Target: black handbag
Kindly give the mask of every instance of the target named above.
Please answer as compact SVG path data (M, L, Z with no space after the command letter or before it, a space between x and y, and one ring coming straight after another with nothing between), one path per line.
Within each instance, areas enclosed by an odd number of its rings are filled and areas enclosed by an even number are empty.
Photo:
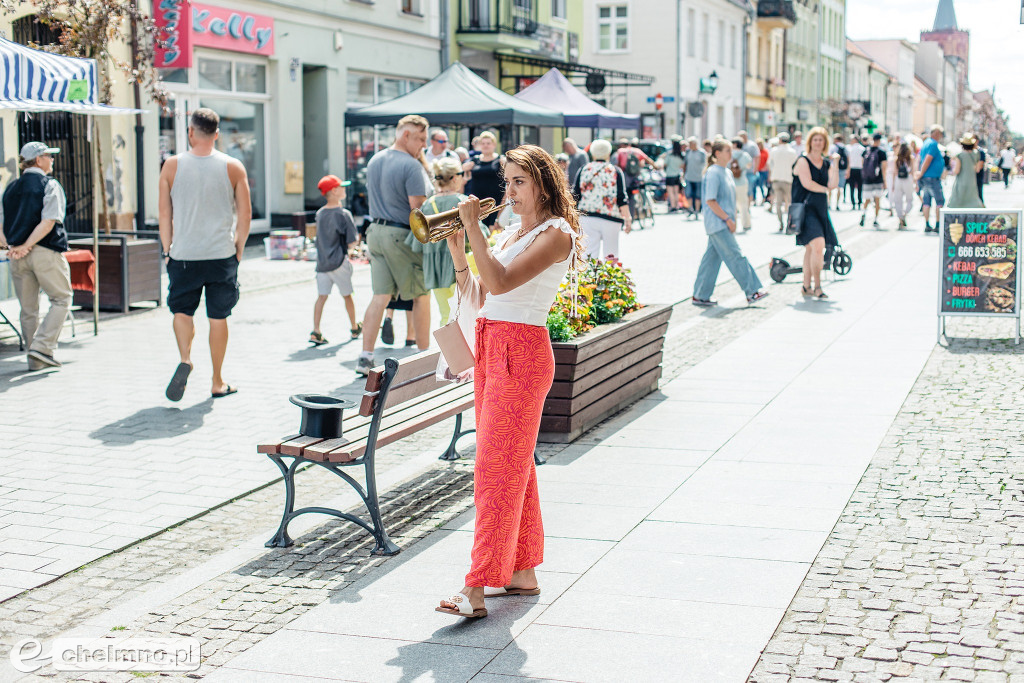
M800 234L803 228L806 205L804 202L796 202L790 204L789 209L787 231L788 234Z

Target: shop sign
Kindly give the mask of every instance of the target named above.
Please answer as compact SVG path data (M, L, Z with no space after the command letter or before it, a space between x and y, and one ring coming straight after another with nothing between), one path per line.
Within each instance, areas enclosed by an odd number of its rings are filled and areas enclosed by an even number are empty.
M191 33L193 45L268 56L274 55L274 20L270 17L214 6L195 4L192 6L191 23Z
M190 43L191 9L187 0L156 0L154 17L160 41L155 50L155 66L159 68L186 68L192 65L192 52Z
M538 40L538 53L547 57L563 60L566 58L566 31L546 24L538 24L533 37Z
M163 45L156 48L155 65L159 68L183 68L192 66L192 47L199 46L252 54L274 55L274 20L270 17L218 7L190 3L186 0L157 0L155 7L155 22Z
M941 273L939 312L941 316L960 315L1015 316L1020 314L1020 286L1018 245L1020 240L1020 210L946 209L941 212Z

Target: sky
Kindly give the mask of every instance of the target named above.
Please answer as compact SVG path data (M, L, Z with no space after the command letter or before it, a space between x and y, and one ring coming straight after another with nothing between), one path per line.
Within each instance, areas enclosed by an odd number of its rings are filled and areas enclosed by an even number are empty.
M1024 27L1021 23L1021 3L1016 0L953 0L958 26L970 31L969 86L974 90L989 89L994 85L996 103L1010 116L1010 128L1015 131L1024 131L1024 69L1019 68L1024 61ZM918 43L921 30L931 30L939 0L847 0L847 35L853 40L866 39L904 38Z

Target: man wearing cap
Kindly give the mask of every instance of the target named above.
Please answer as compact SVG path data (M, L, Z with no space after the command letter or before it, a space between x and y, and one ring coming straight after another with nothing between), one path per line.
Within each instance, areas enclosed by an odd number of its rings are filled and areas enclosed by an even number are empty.
M430 342L430 301L424 281L422 254L416 254L406 241L410 235L409 213L423 205L429 190L426 170L419 158L426 144L428 123L423 116L409 115L399 120L394 144L371 158L367 166L367 194L371 218L367 231L373 296L364 314L363 349L357 362L356 372L366 376L374 366L373 353L377 336L386 308L394 296L413 301L413 325L419 350L428 349Z
M318 297L314 306L313 328L308 341L317 346L329 343L320 330L323 310L332 290L336 287L344 300L351 327L351 339L357 339L363 326L357 322L352 283L353 267L347 256L348 250L357 245L359 238L351 213L341 206L351 181L343 181L335 175L326 175L318 183L318 188L328 203L316 212L316 251L317 255L316 278Z
M20 153L21 176L9 184L3 194L0 210L0 248L10 248L11 275L21 310L20 320L22 336L28 349L27 356L29 370L61 367L61 363L54 358L58 339L72 302L72 291L69 265L63 253L69 249L64 225L66 197L58 181L49 176L53 168L53 156L61 150L36 141L23 146ZM41 324L39 320L39 300L40 290L49 298L50 307Z
M169 282L167 304L173 316L173 328L181 360L164 392L169 400L178 401L183 397L187 379L193 367L190 355L194 332L194 315L205 291L206 312L210 327L209 340L212 364L211 396L217 399L234 393L238 390L224 381L221 374L228 338L227 320L239 298L237 272L250 227L252 209L246 171L242 162L216 149L215 144L219 136L219 116L210 108L198 108L192 114L188 127L189 151L168 158L161 171L159 183L159 229Z

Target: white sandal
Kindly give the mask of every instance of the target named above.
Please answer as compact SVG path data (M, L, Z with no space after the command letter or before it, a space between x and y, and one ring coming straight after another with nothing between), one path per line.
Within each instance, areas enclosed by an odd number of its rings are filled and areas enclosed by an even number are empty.
M455 605L456 609L438 606L435 611L456 616L468 618L479 618L486 617L488 613L485 608L474 609L469 602L468 597L459 592L443 600L443 601Z

